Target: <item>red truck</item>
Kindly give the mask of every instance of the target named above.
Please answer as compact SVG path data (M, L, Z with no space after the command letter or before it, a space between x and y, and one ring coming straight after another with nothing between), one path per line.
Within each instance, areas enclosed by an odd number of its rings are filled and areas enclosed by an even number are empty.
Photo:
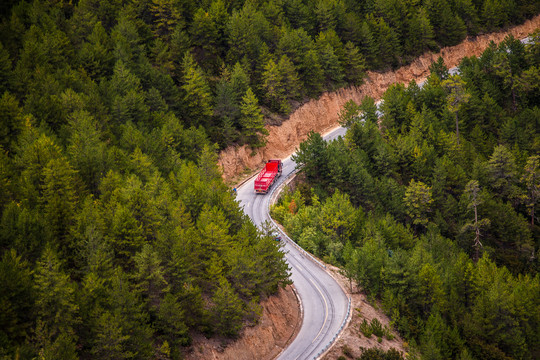
M254 183L254 188L256 193L266 194L270 188L277 178L281 175L282 171L282 164L281 160L269 160L261 172L257 177Z

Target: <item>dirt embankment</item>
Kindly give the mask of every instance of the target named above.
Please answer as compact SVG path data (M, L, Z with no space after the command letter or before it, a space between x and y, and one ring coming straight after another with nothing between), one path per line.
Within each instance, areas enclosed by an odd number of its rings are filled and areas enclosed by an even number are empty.
M455 67L464 56L478 56L485 50L491 41L500 42L510 33L517 38L524 38L540 26L540 15L522 24L506 31L477 36L468 38L458 45L441 49L438 53L425 53L410 64L395 71L380 72L368 72L367 76L363 85L358 87L354 86L323 94L320 98L311 100L300 107L285 121L279 126L267 126L269 133L267 146L254 152L246 146L238 147L230 147L221 152L219 158L219 164L223 170L224 179L230 180L242 173L247 169L255 169L261 166L265 160L272 158L283 158L293 153L299 143L307 138L307 134L312 130L322 133L338 125L338 112L347 101L352 100L360 102L364 96L370 96L376 99L380 98L386 89L393 83L407 83L414 79L419 82L429 75L429 66L441 56L448 68Z
M255 359L266 360L274 359L293 339L299 329L301 321L301 316L299 304L291 286L287 286L284 290L280 288L278 294L262 301L263 312L259 324L253 327L248 327L244 329L237 340L233 341L222 338L216 338L206 339L201 333L195 337L189 352L184 355L187 360L197 360L201 359L212 360L251 360Z
M384 314L381 310L368 300L361 288L353 284L351 293L350 283L340 272L338 268L327 264L328 269L351 298L351 309L352 313L350 321L331 348L322 357L323 360L332 360L336 359L340 356L349 354L348 358L359 358L362 354L362 349L375 348L381 349L387 351L393 348L397 350L405 357L409 350L409 346L399 335L395 330L390 331L394 337L391 341L386 337L382 337L380 343L376 335L372 335L368 338L360 331L360 326L365 319L369 324L374 319L378 319L382 325L391 329L390 318Z

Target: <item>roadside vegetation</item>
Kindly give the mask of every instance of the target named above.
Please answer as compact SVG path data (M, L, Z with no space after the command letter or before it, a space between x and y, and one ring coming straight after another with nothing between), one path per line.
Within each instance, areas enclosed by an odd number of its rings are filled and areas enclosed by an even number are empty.
M421 89L412 81L408 86L394 85L385 92L379 119L372 99L366 98L360 105L350 102L342 109L341 120L349 129L345 137L326 144L319 134L313 132L293 157L301 169L300 180L294 190L285 191L271 212L300 245L326 261L340 266L344 274L373 298L379 300L397 330L425 359L537 359L540 342L540 282L538 252L540 245L540 229L537 214L540 185L540 108L540 73L539 68L540 32L535 32L530 46L508 36L499 46L493 44L478 58L464 58L459 66L460 75L450 75L441 63L432 64L432 73ZM371 335L373 325L366 322L362 328L365 336Z

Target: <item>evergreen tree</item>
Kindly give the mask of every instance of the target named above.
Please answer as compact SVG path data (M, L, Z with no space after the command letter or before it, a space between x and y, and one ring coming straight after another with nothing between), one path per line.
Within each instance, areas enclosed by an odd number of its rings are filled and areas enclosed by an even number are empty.
M525 204L530 211L531 221L531 226L534 226L535 216L535 207L540 197L540 157L537 155L533 155L528 158L524 169L524 173L522 177L522 180L525 185L527 192L523 197Z
M202 67L216 71L221 62L219 51L220 34L218 25L212 14L200 8L194 13L194 16L190 30L193 47L195 47L194 52L197 61Z
M466 91L465 87L465 83L459 75L454 75L443 81L442 86L446 88L448 92L447 102L448 110L455 115L456 131L456 135L458 146L460 142L459 131L459 122L458 113L462 106L469 101L471 95Z
M287 55L283 55L278 62L277 66L281 75L283 79L284 87L284 91L287 99L299 99L302 91L300 82L298 74L294 65Z
M254 147L260 147L265 145L266 141L264 137L268 132L264 126L264 118L258 105L258 101L250 87L242 99L240 123L242 127L242 132L249 144Z
M413 178L406 190L404 200L408 214L412 221L413 225L420 226L426 226L428 223L428 212L430 211L430 207L433 201L430 187L420 181L415 181Z
M345 67L345 77L348 82L357 86L362 84L365 73L366 68L365 59L358 48L351 42L347 42L345 45L345 49L347 56L347 63Z
M287 113L289 108L284 87L283 73L282 75L278 66L271 58L264 67L264 71L262 75L263 82L262 87L264 91L266 102L272 110Z
M0 99L0 122L2 126L0 129L0 145L7 151L12 149L18 136L23 129L24 123L24 119L22 111L15 96L6 91Z
M219 286L212 298L214 305L212 310L215 323L214 325L217 332L226 336L237 336L241 326L244 312L241 300L237 296L229 283L224 277L219 280Z
M187 118L190 123L196 125L203 125L208 126L210 117L212 114L212 96L208 84L202 71L194 60L192 54L186 53L184 57L183 66L184 79L182 87L183 93L183 100L187 113Z
M414 54L418 54L428 50L437 48L434 39L434 32L425 9L422 6L413 16L409 24L409 29L408 31L409 35L407 39L407 46L409 51Z
M481 227L488 226L490 222L490 220L486 218L482 219L478 219L478 207L482 202L478 181L474 180L470 180L467 184L465 188L465 193L468 197L469 203L467 206L469 209L474 208L474 223L468 223L463 227L463 231L471 230L475 230L475 238L473 246L475 250L475 262L478 262L480 248L482 247L482 243L480 241L480 231Z
M1 42L0 44L0 94L4 94L6 91L10 90L10 84L12 80L12 64L7 50Z
M333 89L339 88L344 85L344 72L339 60L339 59L335 53L333 47L329 44L321 49L318 54L320 61L321 67L324 73L326 87Z
M34 289L36 293L36 310L37 318L36 337L34 345L40 356L46 359L62 358L67 359L77 359L75 347L77 340L75 328L80 321L78 313L79 308L75 300L75 288L61 268L61 264L56 253L48 246L44 251L41 258L37 264L34 280Z
M43 182L43 194L41 200L43 212L51 238L52 243L59 247L64 258L71 258L73 251L73 245L69 236L70 229L73 224L73 216L76 210L77 196L77 180L75 176L76 173L65 159L61 158L51 160L43 170L44 181Z
M27 262L23 260L13 248L4 252L0 264L0 285L3 290L0 296L0 304L1 309L0 316L0 346L5 353L14 353L14 350L20 346L29 335L32 328L32 313L33 303L35 299L31 273Z
M153 32L156 37L168 39L177 25L182 23L181 13L178 8L176 3L172 0L151 0L150 11L153 17Z

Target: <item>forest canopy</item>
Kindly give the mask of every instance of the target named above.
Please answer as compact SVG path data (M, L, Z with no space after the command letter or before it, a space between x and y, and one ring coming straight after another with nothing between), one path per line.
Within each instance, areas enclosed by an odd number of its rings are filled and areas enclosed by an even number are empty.
M422 52L458 43L467 36L516 24L540 12L540 4L534 0L436 0L414 1L382 0L364 1L332 0L226 1L132 0L0 1L0 289L0 358L85 359L115 359L180 358L179 347L190 343L193 331L235 337L244 325L258 321L261 299L290 281L283 254L274 241L245 217L216 167L216 151L232 144L246 144L254 148L265 145L265 118L284 116L305 100L350 84L361 84L366 69L383 70L406 63ZM502 54L495 72L496 86L472 77L467 86L492 88L487 96L474 96L450 110L425 110L428 119L458 115L464 134L476 134L484 156L490 156L495 137L507 141L494 159L509 159L505 169L478 167L479 185L498 195L484 201L482 217L494 224L501 208L513 210L513 218L501 218L514 226L493 228L494 240L483 247L504 245L505 251L496 261L501 264L515 262L515 271L533 271L525 258L530 253L531 231L521 220L533 200L529 191L527 206L512 197L523 168L525 156L536 149L529 119L539 112L533 108L521 111L506 122L507 106L522 109L537 93L534 70L523 56L505 58ZM383 206L394 200L396 221L416 220L413 231L422 231L433 222L430 212L406 213L401 202L404 183L391 174L385 182ZM420 101L434 108L444 103L444 89L433 80L431 92L414 99L414 112L387 117L389 131L423 114ZM427 163L418 162L402 176L415 176L419 187L428 187ZM381 168L393 172L411 154L405 151L392 163L378 155ZM463 112L470 106L483 121L477 130ZM502 118L505 125L493 137L487 129ZM518 246L506 240L507 232L523 234ZM449 133L438 147L454 146ZM470 74L484 66L471 59ZM374 150L389 151L381 142L373 142ZM403 89L392 89L395 99L403 99ZM356 232L340 230L341 240ZM507 91L516 95L508 106ZM457 231L449 225L445 236ZM352 192L355 206L362 205ZM458 206L451 202L447 212ZM534 158L528 168L535 169Z
M379 300L396 328L424 359L537 359L540 342L540 282L538 252L540 245L540 230L537 212L540 190L540 56L540 31L535 31L528 46L510 36L497 46L493 42L481 57L464 58L459 65L459 74L451 75L441 62L433 63L431 74L421 88L413 80L407 87L396 83L384 93L378 115L373 99L365 98L359 105L350 100L341 111L341 123L348 128L345 137L326 143L318 133L311 133L293 157L301 171L295 189L287 190L272 209L272 214L301 246L327 261L340 266L344 275L374 299Z

